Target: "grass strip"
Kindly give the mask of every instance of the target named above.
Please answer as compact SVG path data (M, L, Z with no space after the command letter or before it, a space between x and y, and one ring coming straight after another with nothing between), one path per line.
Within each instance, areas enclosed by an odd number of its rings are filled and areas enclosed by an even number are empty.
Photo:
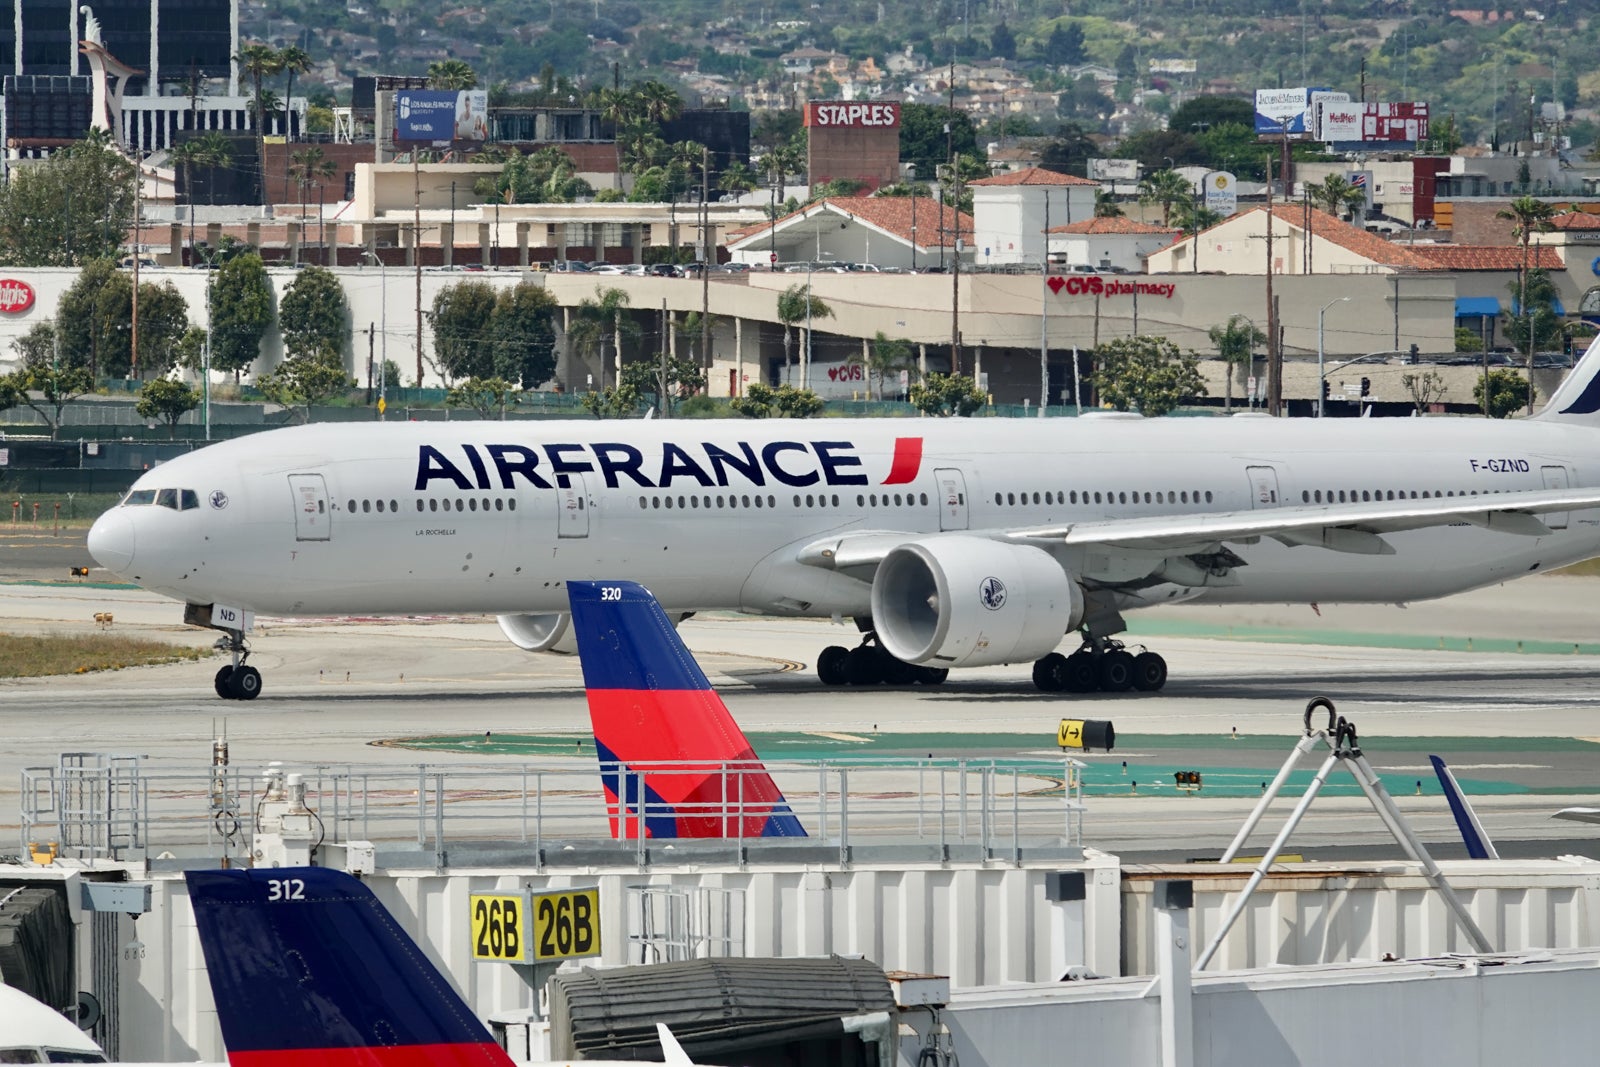
M199 660L211 654L208 650L109 634L28 636L0 634L0 679L49 676L121 669L131 667Z

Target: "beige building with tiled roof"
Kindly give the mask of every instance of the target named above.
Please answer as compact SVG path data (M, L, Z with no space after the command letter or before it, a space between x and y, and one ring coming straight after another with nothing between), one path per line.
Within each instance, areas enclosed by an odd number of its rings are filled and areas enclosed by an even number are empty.
M954 254L956 225L969 251L973 235L973 218L924 197L858 197L822 199L770 224L747 231L726 244L733 261L764 265L776 257L776 262L869 263L880 267L923 268L944 262Z
M1345 222L1321 210L1296 204L1274 206L1271 211L1271 261L1274 274L1379 274L1444 270L1443 266L1409 246L1396 243ZM1148 257L1151 273L1211 272L1238 275L1267 274L1268 265L1268 208L1258 207L1233 216L1193 237L1186 237Z
M1051 227L1048 236L1051 263L1070 267L1082 266L1144 273L1146 256L1171 244L1180 234L1180 230L1120 217L1093 217L1082 221Z

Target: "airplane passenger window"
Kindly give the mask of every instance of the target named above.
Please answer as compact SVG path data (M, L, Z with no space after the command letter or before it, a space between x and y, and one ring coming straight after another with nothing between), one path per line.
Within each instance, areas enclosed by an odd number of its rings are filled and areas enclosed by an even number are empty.
M716 505L719 509L724 507L724 498L721 494L716 497Z
M1119 503L1127 503L1127 496L1126 492L1118 492Z
M190 510L199 508L197 493L193 490L184 488L181 492L181 510Z
M326 502L323 500L318 500L317 505L319 515L320 514L326 514Z
M683 496L678 496L678 505L679 509L683 509L686 505L685 504L685 500Z
M865 506L865 497L861 494L857 494L857 506L860 507Z
M1003 504L1003 494L997 492L995 495L995 503L997 507Z
M581 511L585 510L585 500L583 497L579 497L578 502L578 510Z
M831 498L832 506L836 508L839 507L839 498L837 494L833 494Z
M362 500L362 511L365 513L370 513L371 509L371 500Z
M664 506L668 509L673 509L673 498L669 496L664 499Z
M746 495L741 497L741 506L746 508L750 507L750 497ZM756 498L759 502L759 497ZM757 506L759 506L758 502Z
M709 495L703 498L703 505L706 509L710 509L712 506L712 499Z
M438 508L438 500L436 498L428 500L428 507L431 512L437 512Z
M1040 494L1037 491L1033 493L1033 503L1036 505L1040 504L1041 500Z
M416 502L416 509L419 513L423 511L425 506L423 501L419 498Z
M811 494L806 494L806 506L809 508L815 506L815 497ZM798 496L797 501L798 503Z
M384 512L385 508L384 500L380 499L376 501L376 510L380 513Z
M871 506L876 507L877 505L877 498L876 494L869 494L869 501ZM997 494L997 504L1000 502Z
M1369 491L1364 490L1362 493L1362 501L1370 501L1370 495Z
M162 489L157 492L156 505L178 510L177 490L173 489Z
M925 507L928 503L928 498L926 493L919 494L920 498L920 503Z
M689 499L689 503L691 508L698 508L699 504L699 498L691 496Z
M502 498L497 498L494 500L495 510L498 511L504 511L504 502Z
M759 494L754 498L755 502L755 506L758 510L763 507L763 499Z
M516 510L516 498L511 498L508 502L507 506L509 510L514 511Z
M349 499L347 510L353 513L358 509L354 499Z
M476 512L478 503L476 499L468 499L468 505L470 510ZM381 509L381 500L380 503L380 511Z
M894 496L894 502L897 507L902 505L902 494L896 493Z
M1186 504L1189 502L1189 495L1187 491L1180 491L1180 502Z
M1211 491L1205 491L1205 503L1211 503L1213 498Z

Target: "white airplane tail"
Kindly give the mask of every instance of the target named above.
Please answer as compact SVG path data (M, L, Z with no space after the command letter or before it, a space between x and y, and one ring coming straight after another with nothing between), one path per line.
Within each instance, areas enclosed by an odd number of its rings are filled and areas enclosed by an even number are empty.
M1535 418L1555 421L1567 421L1600 427L1600 335L1597 336L1574 367Z

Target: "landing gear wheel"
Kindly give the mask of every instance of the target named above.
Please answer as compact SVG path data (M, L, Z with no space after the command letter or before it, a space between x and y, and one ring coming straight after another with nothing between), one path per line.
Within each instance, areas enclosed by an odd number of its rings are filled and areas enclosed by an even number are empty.
M228 683L229 694L232 698L242 700L253 700L260 694L262 684L261 675L254 667L241 666L233 671Z
M845 663L845 676L848 684L859 686L876 684L883 680L884 673L877 649L871 646L863 645L849 651Z
M886 650L879 648L879 662L880 676L883 683L893 686L903 686L913 684L916 677L916 667L893 656Z
M214 685L216 694L223 699L233 699L233 695L229 685L235 669L232 665L221 667L215 676Z
M1032 671L1032 680L1037 689L1044 692L1057 692L1064 688L1062 673L1068 659L1059 653L1053 651L1035 662Z
M1163 657L1153 652L1144 651L1133 658L1133 686L1140 691L1151 692L1158 691L1164 687L1167 679L1167 664Z
M1134 684L1134 656L1120 648L1102 654L1099 666L1099 676L1100 688L1107 692L1121 692L1129 690Z
M824 685L839 686L848 683L847 660L851 651L841 646L828 646L819 654L817 662L817 675Z
M1096 690L1100 683L1099 671L1093 655L1087 651L1080 651L1064 658L1060 671L1060 687L1067 692L1076 693L1088 693Z
M943 685L948 678L949 670L945 668L936 668L924 666L917 666L915 681L919 684L930 686Z

